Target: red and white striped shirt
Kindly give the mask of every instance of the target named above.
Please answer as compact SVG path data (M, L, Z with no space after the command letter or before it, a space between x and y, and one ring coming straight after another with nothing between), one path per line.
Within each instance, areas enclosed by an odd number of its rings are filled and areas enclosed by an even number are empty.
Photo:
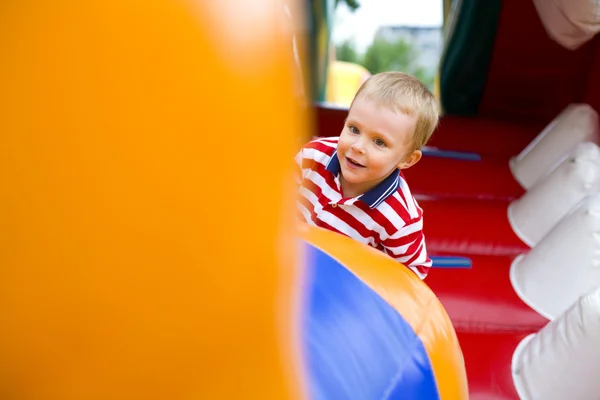
M345 235L383 251L396 260L412 269L422 280L426 275L432 263L427 254L423 230L423 213L413 196L401 172L397 170L378 185L362 195L352 198L343 197L339 177L341 169L337 153L338 137L315 139L303 147L296 157L296 161L301 170L298 209L301 220L313 225L328 229Z

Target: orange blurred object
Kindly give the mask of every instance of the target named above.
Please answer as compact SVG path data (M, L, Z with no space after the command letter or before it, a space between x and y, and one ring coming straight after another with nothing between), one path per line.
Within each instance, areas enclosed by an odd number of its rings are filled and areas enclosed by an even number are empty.
M0 359L0 396L4 399L294 399L301 393L292 331L295 320L295 270L290 225L284 222L286 196L282 187L304 122L293 96L292 50L282 24L279 0L178 2L171 0L24 0L0 4Z

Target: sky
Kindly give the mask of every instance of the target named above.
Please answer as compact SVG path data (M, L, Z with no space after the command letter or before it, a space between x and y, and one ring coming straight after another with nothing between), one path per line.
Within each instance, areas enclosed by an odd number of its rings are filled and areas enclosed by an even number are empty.
M442 26L443 12L442 0L359 0L361 7L353 13L344 5L337 6L332 39L336 44L348 39L353 39L358 51L363 52L371 42L379 26L386 25L429 26Z

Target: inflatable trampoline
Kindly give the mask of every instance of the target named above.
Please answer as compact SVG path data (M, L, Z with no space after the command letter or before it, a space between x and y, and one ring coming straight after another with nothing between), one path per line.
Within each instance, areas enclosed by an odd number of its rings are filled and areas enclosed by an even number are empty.
M403 172L426 216L425 232L429 252L434 256L434 268L425 280L444 305L455 328L464 355L471 399L596 399L600 390L593 372L600 367L600 347L598 337L600 278L597 268L597 228L600 182L598 112L600 108L600 40L596 1L567 2L502 0L487 2L464 0L455 2L446 27L446 45L440 69L440 91L444 115L420 164ZM320 136L338 136L346 111L316 105L317 127ZM453 258L464 262L442 262Z

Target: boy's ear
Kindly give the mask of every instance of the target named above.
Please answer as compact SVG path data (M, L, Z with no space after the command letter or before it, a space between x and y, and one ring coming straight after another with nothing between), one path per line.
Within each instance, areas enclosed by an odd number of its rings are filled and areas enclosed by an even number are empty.
M409 168L414 165L421 159L422 155L422 154L421 150L415 150L408 156L399 163L398 166L399 169L405 169Z

